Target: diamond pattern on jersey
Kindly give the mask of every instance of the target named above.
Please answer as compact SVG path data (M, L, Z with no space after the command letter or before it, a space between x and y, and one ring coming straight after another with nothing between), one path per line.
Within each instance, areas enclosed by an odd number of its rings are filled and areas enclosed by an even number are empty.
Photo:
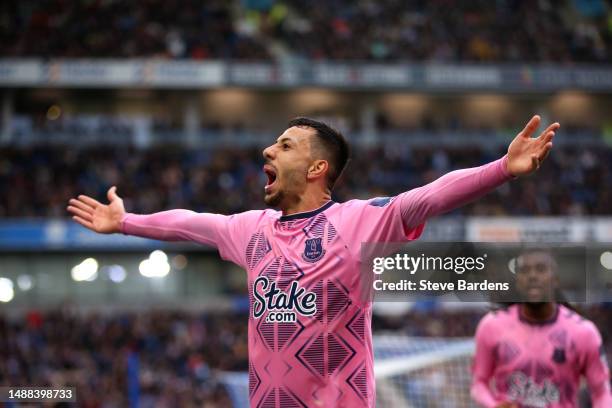
M292 281L301 279L304 275L303 271L295 264L284 259L282 266L280 270L280 278L278 282L278 285L281 289L285 290L291 285Z
M249 362L249 396L252 397L257 390L261 384L261 379L258 374L251 362Z
M265 318L260 318L257 326L257 330L261 337L266 347L270 350L275 350L275 323L267 322Z
M323 285L324 281L318 281L310 290L316 294L316 298L315 301L317 310L314 316L319 323L323 323L324 311L324 302Z
M362 342L366 341L365 340L365 314L362 310L358 310L355 314L349 321L345 327L354 335L356 339Z
M368 399L369 393L367 382L367 374L366 367L364 362L348 377L346 381L355 392L359 396L365 401Z
M552 343L553 344L558 347L565 347L567 342L568 334L566 330L564 329L560 329L554 331L550 333L548 337L549 339Z
M253 269L264 257L267 253L271 251L271 247L263 232L259 231L252 235L246 249L246 255L247 265L249 269Z
M321 335L316 336L312 342L307 342L296 354L296 358L304 365L314 373L318 374L319 376L323 377L325 372L325 352L324 337L322 333Z
M326 310L328 323L334 320L348 307L351 302L349 297L348 290L338 281L328 281L327 288L327 306Z
M339 336L328 334L327 338L328 348L328 369L327 371L328 375L332 375L338 370L340 370L355 356L356 352L350 345Z
M259 402L261 403L257 406L260 408L277 408L276 399L277 388L274 388L270 390L270 392Z
M327 243L329 244L335 237L337 233L336 229L334 228L333 224L330 223L329 225L327 237Z
M327 217L323 214L318 214L314 219L310 225L305 228L307 235L317 237L322 237L324 233L325 227L328 223Z
M300 408L307 406L301 402L296 396L291 393L287 392L282 386L279 390L279 406L285 408Z
M287 291L293 281L300 281L302 287L316 294L317 313L305 321L301 315L296 322L266 322L266 315L251 321L256 333L250 344L257 341L260 354L256 370L249 371L249 389L252 401L258 407L306 407L284 378L294 376L298 373L307 377L313 376L320 379L312 395L315 401L336 401L340 398L361 399L368 402L367 370L365 361L357 362L357 350L352 347L353 337L364 343L366 315L362 311L350 312L351 320L338 322L351 306L351 297L348 289L341 281L328 275L331 279L318 279L318 275L304 283L305 272L290 259L295 255L303 258L304 246L310 240L316 240L317 249L325 253L326 246L338 238L338 232L323 213L308 219L304 228L304 220L281 222L275 226L281 229L294 229L297 233L285 243L286 247L274 252L276 257L271 254L271 245L262 231L252 235L246 253L247 265L253 273L250 277L264 276L280 290ZM326 259L326 267L334 269L338 266L335 259ZM250 304L254 304L252 282L249 286ZM354 392L348 389L347 383L356 392L357 396L349 395ZM341 262L342 258L337 254L332 254ZM356 371L352 362L360 364Z
M287 346L293 343L298 336L305 328L299 320L295 322L281 322L283 323L266 322L264 318L260 318L257 324L256 329L264 344L270 351L281 351Z
M316 298L315 302L317 307L317 311L314 316L321 323L330 323L340 316L342 312L346 310L351 303L349 295L348 289L337 280L321 280L308 289L316 294Z
M274 281L278 284L276 286L284 291L289 287L294 280L299 281L304 275L304 273L298 265L285 259L281 256L273 259L269 264L262 268L262 270L259 275L268 277L270 281ZM253 304L254 299L250 298L251 304ZM250 292L252 294L252 287Z
M507 364L514 360L520 353L520 349L514 344L510 342L506 341L501 341L497 346L496 352L497 356L497 360L498 360L500 364Z
M307 226L303 228L305 235L309 238L319 238L317 237L325 238L324 242L329 245L337 235L337 231L335 227L330 223L325 214L321 213L315 217ZM327 228L327 234L326 231L326 226Z
M268 361L264 367L264 369L269 376L272 377L276 374L283 376L285 376L294 368L278 355L275 355L272 359Z
M337 402L344 394L343 390L334 383L336 382L331 382L327 383L324 383L324 385L317 387L311 394L315 401L324 401L329 406L338 406Z
M275 257L269 264L263 268L263 272L259 275L268 277L270 281L276 281L279 276L279 267L280 265L281 257Z
M355 356L356 352L350 345L339 336L330 333L326 335L322 334L312 337L295 355L298 360L312 372L322 377L327 377L334 374L339 370L345 367L348 362Z
M277 323L277 349L282 350L286 345L291 343L304 328L304 326L298 321L295 323L289 322Z
M308 408L295 394L285 387L275 387L266 392L257 405L258 408L275 408L279 407L286 408Z

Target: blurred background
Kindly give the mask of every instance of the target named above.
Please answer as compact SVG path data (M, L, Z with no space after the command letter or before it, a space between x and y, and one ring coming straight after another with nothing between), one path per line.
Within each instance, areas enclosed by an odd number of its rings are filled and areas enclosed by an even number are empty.
M170 244L117 235L98 236L71 222L65 210L68 199L81 193L105 200L107 188L116 184L129 212L146 213L175 208L226 214L263 207L262 149L273 142L293 116L308 116L329 122L344 132L353 147L353 157L335 194L336 201L396 194L429 182L454 169L481 165L502 156L509 142L533 114L562 124L551 156L536 176L511 182L477 202L428 223L424 241L536 241L585 245L590 259L589 281L592 288L580 309L602 331L608 358L612 358L612 77L612 2L608 0L378 1L166 0L36 0L1 2L0 15L0 385L75 385L80 407L244 407L248 399L246 274L206 248L185 244ZM379 407L469 407L469 375L475 326L490 305L477 303L443 303L432 301L375 305L374 326Z

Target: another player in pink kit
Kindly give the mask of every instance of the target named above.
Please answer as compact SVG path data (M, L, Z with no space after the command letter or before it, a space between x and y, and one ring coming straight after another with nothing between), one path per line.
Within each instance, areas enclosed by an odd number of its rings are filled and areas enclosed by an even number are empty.
M517 258L516 277L516 286L524 301L487 314L479 324L476 335L476 352L473 368L472 396L482 407L527 408L563 408L576 407L581 376L586 377L594 408L612 408L612 396L610 392L610 375L603 348L601 336L594 324L564 305L555 302L557 281L556 274L557 265L550 252L542 249L534 249L523 253Z
M216 247L222 258L238 264L247 271L250 299L249 336L249 387L251 407L371 407L375 405L375 391L371 326L371 304L361 301L359 267L361 242L396 242L418 239L427 219L478 198L515 176L528 174L536 170L551 148L553 135L560 125L552 124L537 138L531 138L541 121L536 115L512 142L506 156L484 166L452 172L427 185L390 198L379 198L338 203L331 200L331 191L348 160L348 146L341 134L322 123L304 118L294 120L276 142L263 152L268 183L265 187L265 203L280 210L251 211L233 215L205 214L184 210L172 210L149 215L127 214L113 186L107 194L111 204L105 205L85 195L71 200L68 209L79 224L101 233L122 233L163 240L192 241Z

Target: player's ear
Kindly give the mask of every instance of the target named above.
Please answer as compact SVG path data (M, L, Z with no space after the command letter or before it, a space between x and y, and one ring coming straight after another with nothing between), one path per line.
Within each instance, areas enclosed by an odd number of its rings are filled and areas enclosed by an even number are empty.
M322 177L324 177L327 172L329 168L329 163L325 160L314 160L308 169L307 176L308 179L316 179Z

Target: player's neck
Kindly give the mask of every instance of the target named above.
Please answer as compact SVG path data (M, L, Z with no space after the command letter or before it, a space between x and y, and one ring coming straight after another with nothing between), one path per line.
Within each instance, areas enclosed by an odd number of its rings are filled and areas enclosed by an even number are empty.
M327 192L322 192L318 194L305 194L297 199L295 202L289 204L285 207L280 208L284 216L292 215L294 214L313 211L321 207L331 200L331 195Z
M537 323L547 321L553 319L557 311L557 307L556 303L552 302L543 302L541 303L524 303L519 305L519 312L524 319L531 322Z

